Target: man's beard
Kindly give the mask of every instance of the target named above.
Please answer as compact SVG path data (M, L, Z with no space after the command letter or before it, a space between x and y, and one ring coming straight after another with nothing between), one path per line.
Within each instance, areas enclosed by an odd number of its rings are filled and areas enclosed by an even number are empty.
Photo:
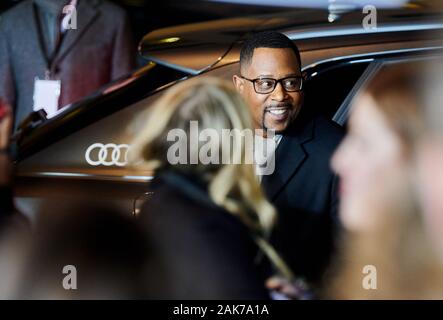
M279 108L287 108L289 113L288 118L288 124L284 130L276 131L275 132L276 134L280 134L284 132L290 124L295 118L298 114L300 108L289 103L276 103L278 104L273 104L265 107L262 114L261 125L261 127L264 131L266 134L266 131L271 129L273 128L268 128L266 125L266 116L268 113L270 109Z

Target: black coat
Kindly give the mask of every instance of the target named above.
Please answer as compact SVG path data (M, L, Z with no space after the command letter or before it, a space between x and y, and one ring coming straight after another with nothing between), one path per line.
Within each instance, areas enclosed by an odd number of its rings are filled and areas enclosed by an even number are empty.
M324 272L334 248L333 243L338 227L337 208L338 203L337 194L337 178L330 169L330 160L334 151L343 137L344 131L341 127L334 123L321 117L305 115L300 115L289 129L284 134L275 154L275 170L273 174L268 176L263 176L262 185L270 201L275 205L279 212L279 220L273 232L272 242L296 274L312 281L319 281Z
M188 177L178 173L166 172L159 174L153 183L152 190L155 194L143 205L140 216L142 224L148 234L155 258L150 261L151 275L148 284L152 298L183 299L269 299L268 294L264 286L266 276L263 268L256 264L258 249L245 225L236 217L214 204L209 197L203 184L197 183L197 179Z

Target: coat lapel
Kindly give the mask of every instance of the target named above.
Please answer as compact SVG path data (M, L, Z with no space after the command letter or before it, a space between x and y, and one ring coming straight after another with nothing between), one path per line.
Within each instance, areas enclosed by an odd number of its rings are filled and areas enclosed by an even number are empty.
M300 127L299 124L303 121L296 121L293 127L293 130L289 130L284 135L281 142L276 151L276 164L274 174L263 176L262 185L266 194L271 201L277 196L291 178L298 170L306 158L309 156L303 146L307 142L313 138L315 121L313 120L308 121L304 127Z
M46 69L45 53L43 52L43 48L40 42L40 37L38 29L37 13L36 11L34 2L28 2L26 8L26 12L23 16L31 17L28 19L22 19L26 22L30 37L27 38L27 45L34 50L38 50L39 54L39 57L45 66Z
M76 44L90 27L91 25L99 14L97 7L98 1L88 1L80 0L77 9L77 29L73 30L67 30L59 51L55 59L55 63L56 65L74 48Z

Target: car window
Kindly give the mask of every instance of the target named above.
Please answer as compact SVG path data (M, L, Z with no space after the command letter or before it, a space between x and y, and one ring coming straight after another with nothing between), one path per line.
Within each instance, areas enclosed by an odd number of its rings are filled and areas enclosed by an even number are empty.
M362 62L360 63L349 63L332 66L311 68L306 70L308 78L305 83L305 96L304 107L328 118L332 119L346 98L354 87L369 65L369 62Z
M364 89L367 83L369 83L373 79L379 76L380 70L384 69L394 64L402 64L406 65L415 64L422 64L423 69L427 61L441 57L441 53L435 52L434 54L401 57L395 57L375 60L368 66L345 99L332 119L342 126L346 125L349 115L350 109L352 106L352 102L356 95Z

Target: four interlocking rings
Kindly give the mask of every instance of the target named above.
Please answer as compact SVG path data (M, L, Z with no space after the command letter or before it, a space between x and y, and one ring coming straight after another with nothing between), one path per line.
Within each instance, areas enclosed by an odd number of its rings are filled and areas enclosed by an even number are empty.
M118 145L111 143L106 144L98 143L94 143L86 149L85 158L87 163L93 166L97 166L101 165L108 166L117 166L122 167L127 165L128 161L128 155L130 147L128 144L122 144ZM95 160L91 159L91 154L94 149L99 149Z

